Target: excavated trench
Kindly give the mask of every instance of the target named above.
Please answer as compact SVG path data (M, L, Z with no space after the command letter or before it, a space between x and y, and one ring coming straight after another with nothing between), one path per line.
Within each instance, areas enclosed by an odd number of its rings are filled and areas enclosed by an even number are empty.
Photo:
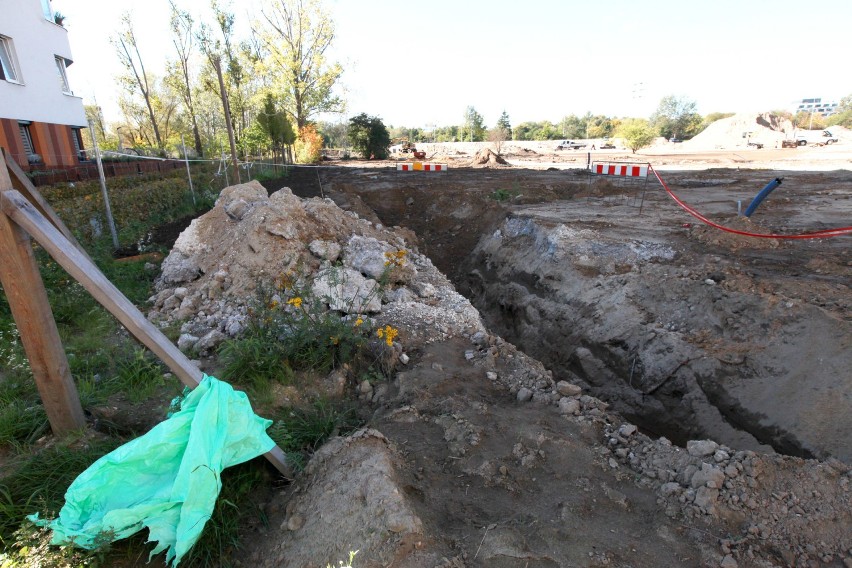
M542 179L522 189L533 204L527 212L491 200L495 187L505 186L505 180L490 185L477 177L478 193L429 179L423 185L402 183L393 175L369 172L360 174L332 172L304 178L267 182L268 190L286 185L302 196L326 196L376 222L410 228L418 245L481 313L488 327L552 369L555 379L577 383L651 435L665 437L682 446L690 439L711 438L734 448L775 451L793 456L852 459L852 448L842 434L843 424L832 430L818 415L827 411L843 413L851 402L844 391L842 404L826 409L823 401L832 398L832 377L850 367L848 320L839 331L835 319L816 306L768 288L761 274L744 268L736 258L700 253L671 242L671 227L634 227L635 233L616 230L612 224L601 222L577 200L570 203L573 213L553 220L553 200L569 198L582 190L582 183L556 185L557 173L541 172ZM770 255L760 257L768 271L809 272L804 265ZM830 364L819 369L796 359L807 355ZM627 208L621 229L638 218ZM806 382L813 393L799 391Z

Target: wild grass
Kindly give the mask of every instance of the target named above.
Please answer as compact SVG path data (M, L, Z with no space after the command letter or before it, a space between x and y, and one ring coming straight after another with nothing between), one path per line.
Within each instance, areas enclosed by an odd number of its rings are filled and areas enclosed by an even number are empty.
M9 467L4 468L4 474L0 479L0 543L7 547L15 541L14 533L27 515L37 512L44 518L51 518L57 514L64 502L64 494L70 484L78 475L95 461L119 445L121 441L113 438L83 443L61 444L28 455L24 454L17 456Z
M303 467L309 457L329 438L350 433L363 424L354 406L347 403L335 403L325 400L317 400L307 407L301 408L284 408L275 416L273 425L268 432L270 436L287 455L297 468Z

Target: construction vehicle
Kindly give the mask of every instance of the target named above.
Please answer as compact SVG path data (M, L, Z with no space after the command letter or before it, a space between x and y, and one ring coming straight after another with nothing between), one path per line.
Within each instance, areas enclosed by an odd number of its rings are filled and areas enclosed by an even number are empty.
M409 153L415 151L415 145L406 138L397 138L393 139L391 145L389 149L391 153Z
M824 130L822 131L799 131L803 133L796 137L796 140L799 146L813 145L820 146L830 145L839 141L829 130Z

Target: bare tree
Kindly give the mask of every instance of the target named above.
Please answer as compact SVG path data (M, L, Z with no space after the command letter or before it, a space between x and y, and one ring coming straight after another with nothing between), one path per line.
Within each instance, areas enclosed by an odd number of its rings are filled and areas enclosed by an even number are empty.
M139 50L137 41L129 13L125 12L121 19L122 28L117 35L111 38L111 42L116 49L120 62L124 67L127 73L122 79L126 89L130 92L138 91L142 96L148 111L149 118L153 131L157 148L162 152L164 147L152 103L152 87L149 81Z
M174 1L170 0L171 14L170 23L173 35L173 42L178 56L176 70L179 74L180 80L173 85L180 94L191 120L195 148L197 156L203 156L203 148L193 101L193 91L191 83L190 59L194 50L194 42L193 19L189 13L178 9Z
M489 142L493 144L496 152L499 156L502 152L503 143L508 139L506 131L501 128L497 127L488 131L487 137Z

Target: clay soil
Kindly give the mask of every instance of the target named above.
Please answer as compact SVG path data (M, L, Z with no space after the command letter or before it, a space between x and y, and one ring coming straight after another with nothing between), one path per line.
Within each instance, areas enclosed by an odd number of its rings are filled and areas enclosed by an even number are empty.
M403 228L411 240L479 309L490 330L543 362L556 380L568 380L607 402L599 408L585 403L578 420L569 420L552 405L525 404L465 359L469 341L440 341L413 352L410 367L375 411L361 442L334 446L291 489L269 502L270 529L260 531L245 554L252 565L325 566L360 548L355 566L849 566L852 562L849 475L852 404L851 236L811 240L758 239L725 233L702 224L675 204L652 176L646 184L590 178L582 168L588 159L650 162L678 196L718 223L756 233L794 234L852 225L852 175L847 143L830 148L704 152L696 155L661 147L637 156L626 152L557 152L547 147L502 149L510 164L491 168L466 168L477 148L443 146L428 149L433 160L451 164L448 173L396 172L394 161L333 163L322 169L296 169L290 178L263 183L271 192L285 185L302 197L324 196L376 223ZM674 456L688 440L714 438L727 448L717 462L736 452L740 470L762 471L726 481L726 506L700 508L694 491L661 493L658 476L684 484L683 471L654 457L654 440ZM378 476L397 489L378 496L377 526L356 515L358 503L371 501L371 486ZM785 180L748 221L736 215L765 184L779 176ZM616 432L626 416L651 438L641 448ZM384 456L389 465L358 471L367 456ZM498 352L498 374L515 348ZM349 524L329 510L348 511Z

